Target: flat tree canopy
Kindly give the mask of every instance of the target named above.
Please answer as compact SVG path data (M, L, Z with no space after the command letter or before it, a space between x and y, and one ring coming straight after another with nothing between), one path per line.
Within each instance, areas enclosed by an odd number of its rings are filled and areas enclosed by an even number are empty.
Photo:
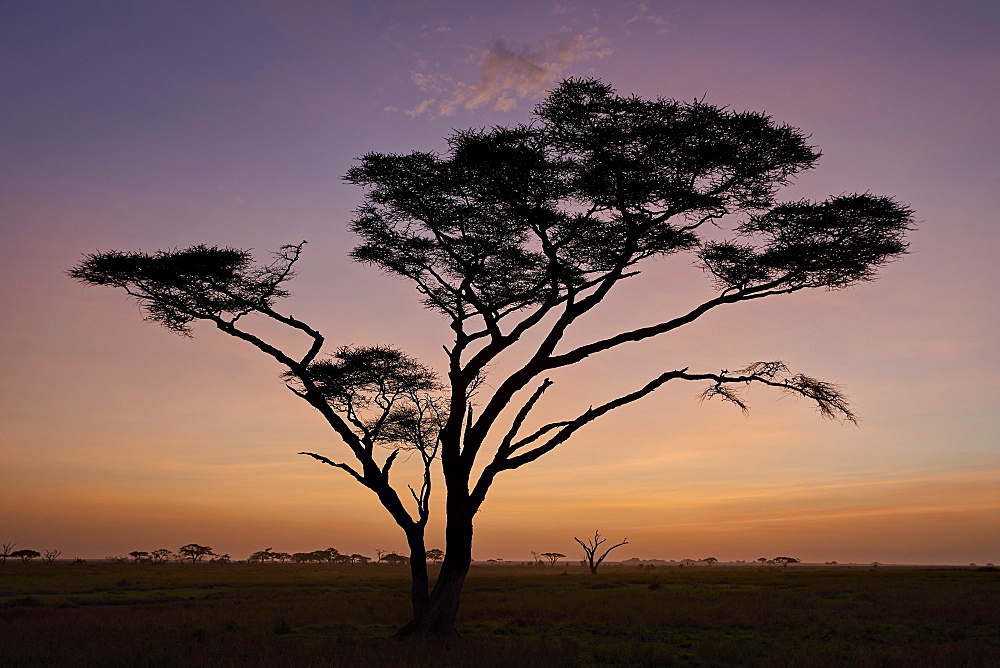
M413 282L425 306L441 315L450 329L439 373L390 346L340 347L328 358L320 356L326 339L317 330L278 308L304 244L284 246L269 263L260 263L244 250L203 246L152 253L110 251L88 255L69 275L87 284L121 287L144 307L146 318L186 336L202 320L268 354L281 364L290 389L321 413L346 446L343 454L302 453L344 471L373 492L406 535L410 552L413 619L400 633L453 634L459 596L470 564L474 518L496 476L536 460L567 440L583 426L674 381L701 381L703 397L727 400L746 410L740 390L753 382L811 400L825 417L853 421L856 417L836 385L790 370L780 361L753 361L735 371L656 368L644 384L620 396L602 397L584 411L531 429L529 416L552 383L547 375L614 348L671 333L719 307L813 288L838 289L874 279L881 267L904 254L913 212L891 198L864 193L839 195L823 201L777 201L777 193L799 172L812 168L820 156L802 132L760 113L738 112L704 103L621 96L597 80L568 79L537 107L532 124L454 132L446 153L368 154L345 177L367 193L350 226L361 239L351 257ZM567 346L566 336L583 316L598 308L622 282L641 273L644 261L678 255L698 263L710 278L705 300L684 312L651 314L647 325ZM425 537L433 466L439 462L445 479L447 523L444 561L432 591L427 577ZM292 355L251 330L245 315L263 316L301 333L312 343L304 356ZM400 492L390 484L390 468L401 450L419 451L425 469L422 487Z

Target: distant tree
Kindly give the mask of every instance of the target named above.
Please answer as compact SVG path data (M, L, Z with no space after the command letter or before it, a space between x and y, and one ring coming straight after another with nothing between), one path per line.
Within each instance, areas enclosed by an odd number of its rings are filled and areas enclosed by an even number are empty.
M274 552L272 558L274 560L283 563L287 562L292 560L292 554L285 552Z
M761 557L754 560L762 565L763 565L767 564L769 560L765 557Z
M784 556L779 556L781 557L776 557L769 561L772 563L780 564L784 567L787 567L789 564L798 563L801 561L796 558Z
M371 557L356 553L350 555L351 562L357 564L367 564L371 562Z
M252 553L248 558L248 562L265 563L274 559L275 557L271 547Z
M61 551L55 549L45 550L43 557L46 564L52 564L56 558L61 555Z
M580 544L585 553L586 560L590 570L591 574L596 574L598 568L611 551L623 545L627 544L627 538L621 542L606 549L602 555L595 561L596 553L601 545L606 542L606 538L600 538L599 531L595 531L594 537L585 543L575 536L574 540Z
M206 556L215 556L211 547L204 546L194 543L182 546L177 550L182 559L190 559L193 564L204 559Z
M561 558L563 558L567 555L561 553L553 552L548 552L546 553L542 553L541 557L545 557L549 561L550 565L554 567L555 563Z
M392 565L396 565L405 564L409 562L409 558L394 552L383 555L381 560L385 563Z
M718 562L718 559L714 557L709 557L701 560L710 566Z
M232 562L231 556L227 553L219 555L215 555L210 559L210 563L216 563L227 564Z
M165 548L162 548L151 551L150 558L153 563L160 563L172 560L174 557L174 553L170 550Z
M337 548L329 547L324 551L326 553L325 560L329 563L336 563L342 556Z
M12 552L9 556L13 558L17 558L21 559L23 563L27 563L36 558L40 557L42 555L37 551L29 549L23 549Z
M13 541L8 543L3 543L0 547L0 563L5 564L8 557L12 556L12 550L17 545Z
M341 471L372 492L404 533L411 558L411 619L400 634L451 635L472 558L473 523L497 477L537 461L595 421L670 384L707 383L700 397L727 401L747 411L743 388L754 383L811 401L826 418L856 420L838 386L791 370L779 360L753 362L734 371L650 365L649 375L631 389L582 404L581 409L546 421L531 415L553 383L550 377L608 352L670 335L722 308L811 289L841 289L875 279L879 269L906 252L905 234L912 226L912 212L889 197L848 193L821 201L778 201L779 190L820 159L806 134L761 113L737 111L704 103L622 96L601 81L569 79L557 86L525 125L453 132L446 153L368 154L344 178L367 192L350 226L361 238L352 258L411 281L426 306L444 318L448 334L444 381L416 360L388 346L342 347L323 360L324 335L280 307L304 245L282 246L272 262L258 263L249 251L201 245L153 253L111 251L89 255L68 273L85 284L117 287L142 305L145 317L185 336L198 320L254 347L281 365L288 388L318 412L343 443L347 459L302 453ZM686 256L682 263L699 265L713 284L710 293L675 314L644 308L648 322L592 339L580 326L656 259ZM428 520L433 462L438 460L445 485L446 556L432 590L427 576L425 533ZM422 482L408 491L389 482L393 462L404 449L416 450L424 464ZM253 326L262 319L304 339L306 345L282 349L286 337Z
M438 563L444 559L445 555L444 551L435 547L434 549L428 550L425 557L433 563Z
M134 551L129 553L129 556L132 557L133 562L138 563L144 561L150 560L150 553L146 551Z

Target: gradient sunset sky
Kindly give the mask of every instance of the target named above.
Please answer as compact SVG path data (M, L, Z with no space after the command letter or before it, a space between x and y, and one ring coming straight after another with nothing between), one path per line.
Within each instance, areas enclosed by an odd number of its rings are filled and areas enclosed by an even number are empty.
M1000 6L997 2L677 0L673 2L339 1L171 2L7 0L0 9L0 542L90 558L199 542L239 558L265 547L292 552L333 546L347 553L405 549L403 535L373 497L345 474L295 454L303 449L338 456L343 451L317 415L283 387L278 366L255 350L203 326L191 341L141 320L137 307L114 290L82 287L64 274L89 251L179 248L205 242L266 252L306 238L309 242L285 310L321 329L330 345L391 343L441 370L447 323L421 308L414 287L348 260L354 241L346 225L364 193L340 178L367 151L441 150L451 129L525 122L544 92L565 76L596 76L623 92L759 110L806 131L825 157L781 195L786 200L863 191L894 196L914 209L919 224L908 257L886 268L878 281L844 291L799 293L716 312L674 336L599 357L555 379L546 408L553 420L639 386L658 368L734 369L756 360L782 359L793 369L843 384L862 420L859 427L823 421L809 404L753 387L749 418L729 404L697 401L697 385L669 386L593 425L537 463L499 479L477 520L475 558L528 559L531 550L578 554L572 538L599 529L610 538L629 537L615 557L752 559L786 554L810 561L913 563L1000 562L1000 402L997 374L1000 213ZM710 298L713 286L687 256L655 264L586 325L590 336L661 320ZM440 511L427 544L444 547Z

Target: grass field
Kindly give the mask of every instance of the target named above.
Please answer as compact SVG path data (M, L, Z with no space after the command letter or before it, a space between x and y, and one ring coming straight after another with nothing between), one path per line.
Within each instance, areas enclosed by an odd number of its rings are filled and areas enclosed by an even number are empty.
M495 666L1000 666L1000 574L994 570L891 568L727 567L632 569L607 567L594 577L580 567L473 566L465 591L459 625L462 637L447 641L399 641L389 637L407 618L407 568L372 566L205 564L24 564L8 562L0 570L0 666L473 666L480 668Z

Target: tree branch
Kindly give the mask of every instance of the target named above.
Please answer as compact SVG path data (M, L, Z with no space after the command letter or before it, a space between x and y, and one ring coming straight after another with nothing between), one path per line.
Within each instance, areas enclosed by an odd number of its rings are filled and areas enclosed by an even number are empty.
M347 464L335 462L324 456L315 453L307 452L300 452L297 454L308 456L333 467L339 468L347 472L363 485L370 488L370 486L360 474Z

